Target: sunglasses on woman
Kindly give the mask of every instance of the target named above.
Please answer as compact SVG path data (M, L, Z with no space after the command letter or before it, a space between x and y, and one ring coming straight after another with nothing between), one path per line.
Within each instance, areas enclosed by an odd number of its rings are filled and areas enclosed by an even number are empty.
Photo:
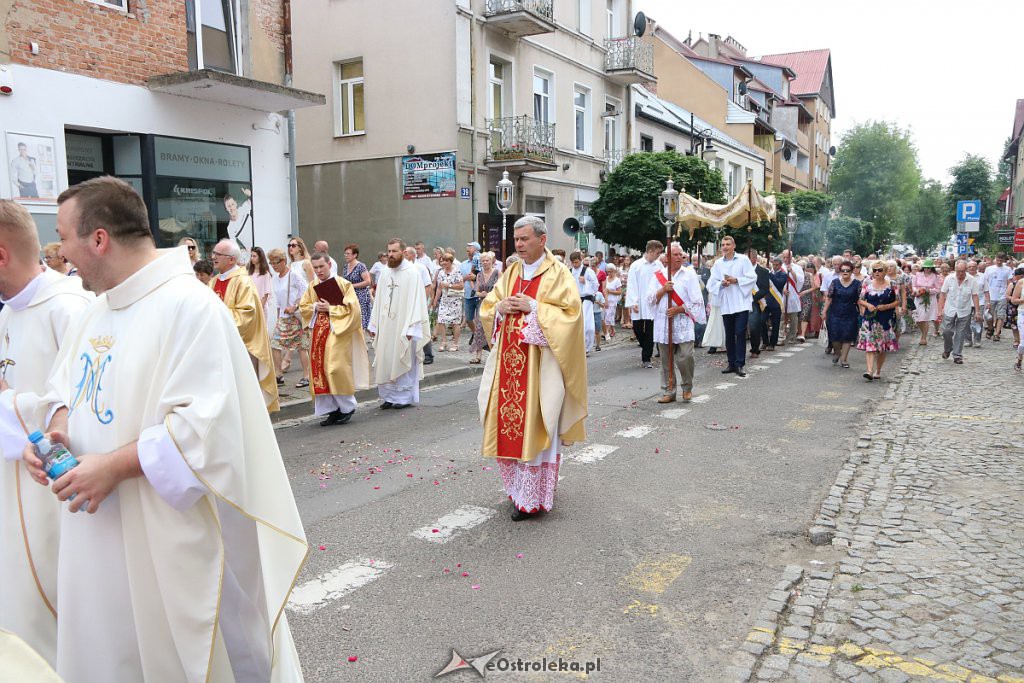
M884 272L884 269L880 268L873 268L872 271L874 273L879 273Z
M839 272L842 274L851 274L852 272L852 271L848 269L844 269Z

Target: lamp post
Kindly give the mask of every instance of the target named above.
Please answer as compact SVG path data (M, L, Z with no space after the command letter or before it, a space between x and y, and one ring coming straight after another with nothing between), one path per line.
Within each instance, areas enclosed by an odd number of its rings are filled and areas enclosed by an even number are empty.
M666 188L661 194L662 217L666 228L667 272L669 282L673 276L672 267L672 253L671 248L674 228L678 219L679 207L679 192L675 190L673 180L669 177L666 184ZM672 296L669 292L666 310L666 322L668 355L666 360L668 372L667 390L675 394L675 369L673 363L672 328L671 318L667 313L672 304Z
M496 188L496 202L502 215L502 228L501 237L503 243L505 241L507 228L507 213L513 204L514 194L514 184L509 178L508 170L503 171L501 180L498 181Z
M712 140L713 128L709 127L699 131L695 131L695 121L694 116L691 112L690 131L690 148L688 154L690 156L695 156L700 148L702 158L711 166L714 162L717 156L717 152L713 145Z
M782 328L786 333L786 340L789 338L788 306L790 286L790 282L794 281L791 273L791 269L787 265L786 269L787 279L787 283L784 289L783 314L783 323ZM792 204L786 218L786 228L788 236L788 249L792 257L792 245L797 229L798 217ZM800 334L797 329L796 334Z
M788 247L791 252L793 241L797 230L798 218L792 205L789 212L786 217L786 227L788 235Z

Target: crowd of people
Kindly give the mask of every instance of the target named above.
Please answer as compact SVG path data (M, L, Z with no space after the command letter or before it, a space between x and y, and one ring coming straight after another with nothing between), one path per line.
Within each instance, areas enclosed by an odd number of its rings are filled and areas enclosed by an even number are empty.
M660 357L661 404L694 398L695 348L726 354L724 373L744 377L747 359L817 338L834 365L847 369L852 346L865 352L865 381L880 380L887 357L916 326L921 346L941 334L944 357L963 365L963 347L998 343L1006 326L1015 339L1017 371L1024 355L1024 268L1008 258L889 260L846 253L832 257L740 253L732 236L722 237L716 256L690 256L679 243L647 242L643 255L551 251L543 219L526 216L513 225L515 253L504 262L470 241L460 262L452 250L391 238L370 267L360 261L360 246L347 244L340 264L321 240L309 251L299 236L281 248L242 250L235 240L220 240L205 254L191 237L172 250L156 249L143 199L126 182L104 176L67 189L58 199L58 244L41 246L32 216L16 202L0 200L0 337L4 345L0 384L0 628L28 640L39 659L65 677L84 670L102 680L301 680L301 670L283 608L309 548L268 413L278 409L278 389L294 353L323 428L348 423L357 409L356 392L376 384L382 410L403 410L418 403L423 367L438 353L459 351L463 333L469 335L470 363L484 365L478 394L483 456L495 458L514 522L552 510L563 447L584 440L588 409L586 356L619 333L636 339L643 369ZM66 446L77 458L75 466L51 482L47 454L34 449L40 439Z

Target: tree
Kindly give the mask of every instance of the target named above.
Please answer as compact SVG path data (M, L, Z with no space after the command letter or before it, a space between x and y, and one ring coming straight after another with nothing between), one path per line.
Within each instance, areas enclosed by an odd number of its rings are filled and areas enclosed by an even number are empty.
M673 151L630 154L607 177L600 187L600 197L590 206L590 215L596 223L595 236L608 243L619 244L642 251L648 240L655 239L664 242L666 231L661 217L660 194L665 188L667 179L671 177L677 189L711 203L726 203L725 185L721 172L710 167L700 157L683 155Z
M828 224L826 233L827 251L832 254L839 254L848 249L856 253L865 255L873 251L872 241L874 233L874 227L869 223L853 217L841 215L831 218Z
M870 224L872 229L868 251L879 251L890 243L894 235L899 234L901 219L905 216L904 205L915 198L920 180L920 172L915 148L909 133L893 123L870 121L855 126L845 133L841 139L831 173L831 188L837 195L842 213Z
M936 245L947 241L951 233L947 217L947 199L945 190L938 181L929 179L922 182L914 199L905 206L905 215L903 219L901 237L902 241L913 245L918 253L927 253Z
M947 196L947 226L950 233L956 230L956 214L957 202L965 200L981 200L981 216L979 232L973 235L978 242L985 243L995 239L994 228L996 214L995 205L998 198L993 180L993 170L987 159L978 155L965 154L964 158L949 170L953 180Z

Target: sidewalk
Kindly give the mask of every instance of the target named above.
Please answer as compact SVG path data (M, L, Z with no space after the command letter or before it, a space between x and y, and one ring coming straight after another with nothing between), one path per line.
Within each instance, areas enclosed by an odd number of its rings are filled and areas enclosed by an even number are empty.
M1024 682L1024 447L1024 410L1019 399L1024 380L1010 369L1014 358L1009 342L967 350L963 367L941 359L941 343L911 348L895 357L901 364L866 424L863 434L825 498L810 534L815 544L831 543L843 556L835 566L788 567L733 660L730 672L735 680L833 681L900 681L915 680Z

